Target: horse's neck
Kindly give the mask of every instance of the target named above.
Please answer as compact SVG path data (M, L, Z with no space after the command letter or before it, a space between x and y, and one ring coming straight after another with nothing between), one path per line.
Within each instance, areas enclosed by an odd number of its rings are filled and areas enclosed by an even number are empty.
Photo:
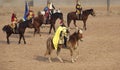
M19 28L27 28L27 22L25 21L26 22L19 23Z
M89 16L90 14L89 10L88 13L86 9L84 12L83 10L83 15Z
M74 39L72 40L77 40L78 41L77 37L78 39L78 37L77 33L73 33L70 37L70 40Z
M59 17L58 18L57 14L53 14L51 17L51 19L54 19L56 21Z

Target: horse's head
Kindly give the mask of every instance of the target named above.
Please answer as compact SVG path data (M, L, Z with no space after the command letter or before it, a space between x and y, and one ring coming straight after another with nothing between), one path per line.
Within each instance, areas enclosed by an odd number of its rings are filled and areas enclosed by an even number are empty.
M84 40L82 40L83 36L83 30L81 29L76 28L76 30L77 38L82 41Z
M96 12L92 9L90 9L90 13L92 16L96 16L95 13Z

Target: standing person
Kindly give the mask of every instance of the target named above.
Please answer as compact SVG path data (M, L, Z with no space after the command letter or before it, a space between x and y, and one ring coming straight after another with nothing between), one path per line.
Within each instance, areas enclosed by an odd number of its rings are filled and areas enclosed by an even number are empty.
M82 15L82 7L80 1L81 0L76 0L76 11L77 19L81 19Z
M15 12L13 12L11 18L11 26L10 24L11 28L12 26L13 32L15 32L15 27L17 23L18 20Z

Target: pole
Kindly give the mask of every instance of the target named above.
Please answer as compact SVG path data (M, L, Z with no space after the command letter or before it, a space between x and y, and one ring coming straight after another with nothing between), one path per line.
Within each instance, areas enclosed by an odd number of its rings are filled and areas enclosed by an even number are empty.
M107 0L107 13L109 16L110 10L110 0Z

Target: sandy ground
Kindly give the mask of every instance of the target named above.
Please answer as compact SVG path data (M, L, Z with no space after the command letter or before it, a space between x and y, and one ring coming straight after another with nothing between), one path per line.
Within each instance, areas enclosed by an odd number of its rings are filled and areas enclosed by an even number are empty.
M46 40L49 36L53 36L54 34L53 30L51 35L48 34L49 29L48 27L42 28L41 27L42 36L36 35L37 36L33 37L33 29L27 29L25 33L25 36L27 44L24 45L22 40L22 44L18 45L18 39L19 35L12 35L10 38L10 43L12 44L8 45L6 42L6 33L2 31L2 27L5 25L10 23L10 21L11 9L8 7L0 7L1 11L0 12L0 34L0 70L119 70L120 68L120 10L116 9L119 8L120 8L119 6L117 7L113 7L112 6L111 11L109 16L107 16L106 8L104 7L93 7L96 12L96 17L89 16L88 20L87 21L87 30L82 34L84 35L83 42L79 42L79 46L78 50L80 51L79 57L76 63L71 63L70 58L69 51L65 49L62 50L60 55L63 59L66 62L64 63L60 63L56 57L55 51L54 51L52 56L53 58L53 63L49 63L46 56L45 58L44 55L46 48ZM60 8L63 10L64 16L65 21L66 19L66 15L69 11L73 11L74 9L71 10L71 8L65 7ZM25 11L21 8L15 8L17 7L13 8L16 10L18 17L24 16L23 15L23 11ZM82 28L83 25L81 21L77 21L77 25ZM72 33L74 32L74 28L75 28L71 22L71 28L73 28L71 32ZM39 8L33 8L35 9L35 13L37 13L38 9ZM58 22L56 24L56 29L59 25L59 19ZM87 7L84 9L90 8L92 7Z

